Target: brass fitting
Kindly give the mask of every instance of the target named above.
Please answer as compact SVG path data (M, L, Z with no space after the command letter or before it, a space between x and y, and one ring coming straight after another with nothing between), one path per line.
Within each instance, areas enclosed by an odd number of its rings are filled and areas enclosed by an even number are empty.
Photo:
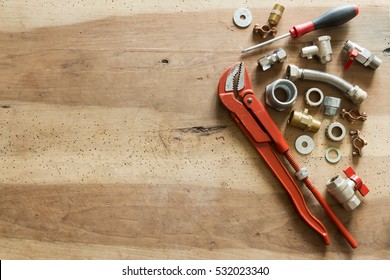
M272 25L276 26L278 24L285 9L284 6L283 6L279 4L275 4L272 11L271 11L270 15L268 19L268 22Z
M292 111L289 117L288 122L289 125L293 126L312 132L317 132L319 129L321 125L321 121L317 120L312 116L308 114L308 108L307 110L306 108L301 111Z
M276 27L272 27L266 24L262 26L259 25L261 24L255 24L253 30L253 31L255 34L259 34L263 39L267 38L269 36L275 36L277 32L277 28Z

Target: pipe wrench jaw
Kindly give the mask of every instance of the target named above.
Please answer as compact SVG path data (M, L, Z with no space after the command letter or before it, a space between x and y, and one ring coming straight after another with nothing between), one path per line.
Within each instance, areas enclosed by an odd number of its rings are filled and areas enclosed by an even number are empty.
M222 100L224 95L228 95L233 94L237 98L243 99L245 95L249 93L253 94L252 86L250 80L250 76L249 78L248 72L243 62L239 62L226 69L220 79L218 88L218 92Z

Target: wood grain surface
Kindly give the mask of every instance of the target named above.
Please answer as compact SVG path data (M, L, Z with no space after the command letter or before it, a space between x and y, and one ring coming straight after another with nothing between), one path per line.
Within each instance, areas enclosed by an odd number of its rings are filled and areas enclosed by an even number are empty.
M246 1L142 1L91 3L96 1L1 1L0 30L0 259L390 259L390 234L389 186L390 151L389 147L390 7L388 1L360 1L360 14L346 25L309 34L299 39L285 39L256 52L241 56L240 50L259 41L251 32L253 23L265 23L274 2ZM257 96L262 100L265 86L283 75L289 63L338 75L366 90L369 96L360 107L370 118L363 124L353 124L340 120L349 130L359 128L368 142L362 158L352 158L349 135L339 144L330 143L323 132L332 119L315 110L310 111L323 121L320 131L313 135L316 147L309 156L299 155L293 147L295 139L304 132L285 125L290 111L278 112L266 107L282 131L298 160L309 169L313 181L342 221L358 241L359 248L352 250L308 190L301 188L310 209L327 227L332 242L328 247L298 216L286 194L219 102L216 89L220 76L227 67L241 59L247 65ZM359 208L347 213L326 191L326 181L338 173L351 164L371 190ZM336 1L295 1L283 3L286 9L278 28L280 35L293 25L307 20L340 3ZM348 38L372 51L384 61L375 72L356 63L347 72L342 69L346 56L340 49ZM333 61L326 65L299 57L299 50L322 34L332 36ZM354 107L337 89L325 84L297 80L299 98L293 109L304 108L303 93L310 87L317 86L328 95L341 97L344 109ZM264 72L257 68L256 59L278 48L283 46L288 52L288 60ZM237 7L249 7L254 18L251 28L239 29L232 23L232 15ZM326 163L324 152L329 145L337 145L344 155L337 165Z

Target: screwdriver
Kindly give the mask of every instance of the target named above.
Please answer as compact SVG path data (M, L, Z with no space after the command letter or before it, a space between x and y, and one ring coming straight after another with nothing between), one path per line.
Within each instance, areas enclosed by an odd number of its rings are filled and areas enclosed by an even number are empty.
M296 38L315 30L330 27L337 26L345 23L354 18L359 12L358 5L343 5L329 10L315 19L311 21L293 26L288 33L264 42L245 49L240 52L245 53L262 47L276 41L290 36Z

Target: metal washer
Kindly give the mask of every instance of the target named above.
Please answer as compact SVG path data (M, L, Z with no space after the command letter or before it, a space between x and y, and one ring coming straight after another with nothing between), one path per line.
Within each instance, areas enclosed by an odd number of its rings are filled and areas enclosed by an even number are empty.
M295 147L298 152L305 155L310 153L313 151L314 147L314 142L312 138L310 136L306 135L302 135L296 139L295 143ZM308 145L304 146L303 147L303 143L305 143Z
M249 10L244 8L239 8L239 9L235 11L233 18L234 23L238 26L242 28L248 27L251 24L252 20L252 16Z
M325 152L325 157L328 162L332 163L336 163L340 161L341 157L341 153L340 149L339 149L335 147L329 147ZM336 158L332 158L330 157L330 153L331 151L335 151L337 154Z

